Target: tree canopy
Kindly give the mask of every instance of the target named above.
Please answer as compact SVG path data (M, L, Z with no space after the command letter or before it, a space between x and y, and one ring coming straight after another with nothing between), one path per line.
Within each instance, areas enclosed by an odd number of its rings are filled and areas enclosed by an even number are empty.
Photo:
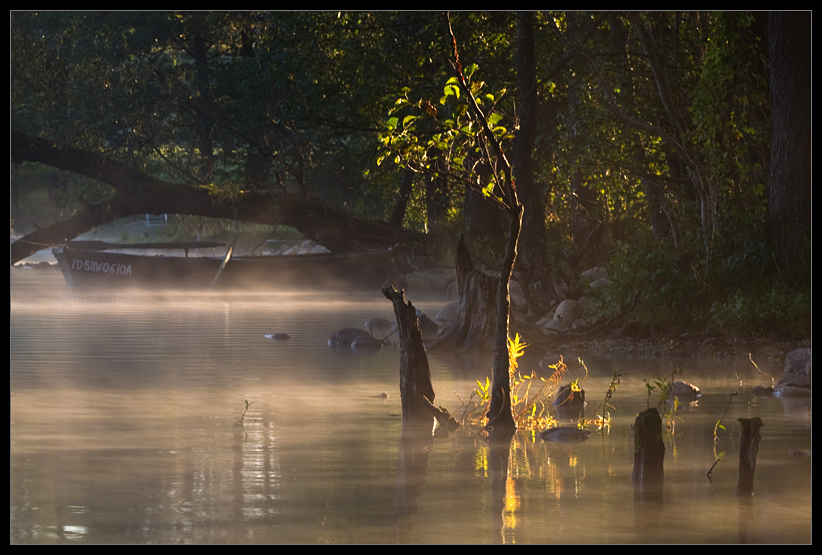
M502 258L506 215L475 201L475 192L494 198L495 168L483 166L477 149L488 148L455 81L444 14L424 12L15 12L11 15L12 229L26 220L26 196L35 190L59 191L53 216L12 251L12 263L39 246L66 240L94 226L129 213L160 211L197 214L296 226L336 251L406 242L424 250L465 233L489 258ZM544 306L574 292L581 269L606 264L615 285L595 300L602 311L618 312L642 291L636 316L670 325L685 324L752 328L773 317L805 331L810 323L810 226L781 224L779 241L772 241L772 199L780 198L779 222L809 221L809 202L790 202L810 191L809 171L793 189L783 190L773 166L797 164L770 158L775 135L772 90L799 95L798 110L811 114L802 93L810 90L810 65L792 81L771 72L769 60L788 37L787 51L810 55L810 37L770 23L767 12L546 12L457 12L450 18L470 87L511 158L517 189L524 206L522 267L527 293Z

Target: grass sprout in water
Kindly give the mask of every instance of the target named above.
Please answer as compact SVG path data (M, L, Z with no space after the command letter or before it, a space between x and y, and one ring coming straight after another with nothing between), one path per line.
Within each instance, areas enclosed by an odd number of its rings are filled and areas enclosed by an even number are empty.
M517 334L513 339L509 337L508 341L509 351L509 367L511 382L511 402L513 415L518 429L530 431L557 426L557 421L549 412L551 395L563 376L568 370L562 358L555 364L550 366L554 373L548 378L537 376L536 372L524 375L519 371L518 360L528 346ZM491 380L487 376L484 382L478 380L476 389L472 393L467 403L463 403L460 415L462 426L482 428L485 424L488 408L491 398Z
M675 420L682 418L677 416L677 411L681 404L677 396L672 394L674 382L676 375L682 373L681 368L673 367L670 379L662 377L654 380L653 384L642 378L647 388L647 395L646 404L650 408L650 402L656 389L659 393L659 400L657 404L657 409L665 422L666 430L673 435L675 428Z
M608 407L615 408L610 403L611 398L617 387L620 383L621 376L616 368L613 370L613 376L603 401L594 411L594 417L586 421L585 425L593 425L597 426L601 429L609 428L611 419L610 415L607 411ZM602 410L601 414L596 414L600 409Z
M255 402L249 402L249 400L248 399L244 399L245 406L238 421L237 422L242 425L244 423L244 419L250 407Z

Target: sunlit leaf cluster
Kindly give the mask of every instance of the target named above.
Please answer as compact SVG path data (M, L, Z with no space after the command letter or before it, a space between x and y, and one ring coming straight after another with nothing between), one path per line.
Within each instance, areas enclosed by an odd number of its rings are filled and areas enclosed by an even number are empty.
M388 161L404 168L409 168L422 175L443 178L461 187L469 187L491 200L501 199L495 168L486 166L484 154L487 150L482 130L476 123L456 77L450 77L445 83L436 104L425 98L412 98L411 88L405 86L389 111L380 140L382 148L377 158L378 166ZM501 102L507 93L504 89L493 92L487 91L485 81L472 78L478 69L475 64L464 69L471 93L485 113L487 121L497 139L503 143L509 143L514 137L505 123L506 117L501 110Z

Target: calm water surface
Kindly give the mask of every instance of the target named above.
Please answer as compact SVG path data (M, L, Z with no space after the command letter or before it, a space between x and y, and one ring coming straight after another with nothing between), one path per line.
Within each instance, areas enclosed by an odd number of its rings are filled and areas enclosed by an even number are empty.
M734 366L684 364L685 376L706 392L698 404L681 411L674 435L666 434L665 482L661 501L636 500L631 481L633 447L630 423L646 405L644 378L664 377L678 361L662 360L646 365L609 360L586 360L589 410L603 397L616 365L623 378L612 400L612 428L579 445L552 444L521 432L510 446L493 449L481 438L467 434L420 443L403 441L398 384L399 351L390 348L371 353L328 348L329 333L376 316L393 317L390 302L378 295L330 300L326 294L219 294L85 293L68 290L58 272L11 270L10 391L10 542L17 543L812 543L811 458L789 457L790 450L811 450L811 404L752 398L746 391L763 379L746 360ZM437 356L430 357L437 403L455 411L490 370L490 357ZM736 418L760 416L764 423L752 498L735 496L739 434ZM414 303L432 316L445 301L441 299ZM712 429L728 407L724 428L715 448ZM522 371L539 370L536 352L521 363ZM265 333L289 332L289 341L267 340ZM586 377L573 363L567 378ZM242 424L238 423L247 399L250 404ZM717 454L723 459L706 478ZM585 353L568 353L568 361Z

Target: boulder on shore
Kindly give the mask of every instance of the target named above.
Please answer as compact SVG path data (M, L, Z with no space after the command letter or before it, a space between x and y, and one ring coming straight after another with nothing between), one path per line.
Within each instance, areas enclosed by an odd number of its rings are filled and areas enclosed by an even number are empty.
M774 396L782 398L799 397L810 397L812 385L812 354L810 348L792 350L786 357L783 375L774 388Z

